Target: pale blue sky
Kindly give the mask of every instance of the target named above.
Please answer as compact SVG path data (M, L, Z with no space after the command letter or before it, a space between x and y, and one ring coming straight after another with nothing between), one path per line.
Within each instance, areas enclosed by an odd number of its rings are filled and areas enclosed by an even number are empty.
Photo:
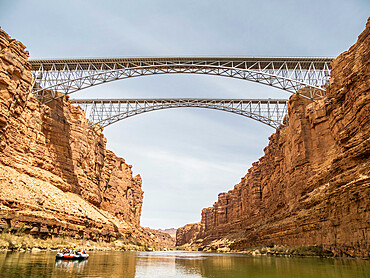
M25 44L32 58L166 56L335 56L348 49L356 40L370 14L370 1L271 1L225 1L211 0L103 1L8 1L0 0L0 25L8 33ZM258 122L232 114L218 111L185 108L158 111L144 114L119 122L105 129L108 147L132 165L135 174L141 174L143 181L144 199L142 225L157 228L177 227L200 220L201 209L212 205L217 199L218 193L232 189L246 173L251 164L263 155L263 149L268 143L268 138L275 130ZM73 94L71 98L213 97L223 98L289 98L289 93L261 85L245 81L212 76L178 75L163 75L129 79L95 87Z

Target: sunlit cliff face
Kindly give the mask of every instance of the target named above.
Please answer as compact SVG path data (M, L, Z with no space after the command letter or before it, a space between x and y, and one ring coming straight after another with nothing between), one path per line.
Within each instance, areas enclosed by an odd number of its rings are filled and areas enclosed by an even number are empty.
M69 235L88 238L103 238L107 240L117 237L118 233L132 233L132 228L139 225L143 195L140 176L133 177L131 167L125 161L106 149L106 140L102 132L94 133L88 129L88 122L82 109L71 105L67 98L58 99L47 106L40 103L29 93L33 79L27 62L28 54L21 43L9 37L4 31L0 31L0 74L1 78L0 93L0 166L1 178L0 202L2 206L0 220L3 226L11 229L22 226L25 232L41 233L45 236L58 235Z
M295 95L289 99L289 126L280 129L270 137L269 145L265 149L265 155L250 168L246 176L229 192L219 194L218 200L213 206L202 210L201 232L194 236L194 227L185 227L178 229L179 242L203 247L210 246L214 249L225 247L236 250L242 250L248 247L273 244L297 246L308 245L323 246L337 255L369 257L365 229L368 217L366 209L368 201L370 178L369 144L370 132L369 72L370 20L366 29L359 37L357 43L333 61L330 84L326 96L314 103Z

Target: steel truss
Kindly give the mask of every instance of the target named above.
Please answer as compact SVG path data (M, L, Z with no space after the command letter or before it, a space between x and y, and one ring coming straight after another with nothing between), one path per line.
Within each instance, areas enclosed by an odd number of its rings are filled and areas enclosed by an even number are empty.
M283 99L75 99L70 102L80 105L85 110L86 116L91 123L89 127L96 131L123 119L147 112L164 109L183 107L194 107L221 110L237 114L259 121L272 127L277 128L282 125L284 119L287 114L287 100Z
M180 73L205 74L224 76L252 81L282 89L292 93L299 93L300 89L307 87L312 89L307 97L313 99L320 97L325 94L325 86L328 82L330 75L330 64L333 58L281 57L181 57L168 58L120 58L86 59L44 60L30 60L34 77L33 92L40 100L45 103L64 94L70 94L79 90L111 81L146 75Z

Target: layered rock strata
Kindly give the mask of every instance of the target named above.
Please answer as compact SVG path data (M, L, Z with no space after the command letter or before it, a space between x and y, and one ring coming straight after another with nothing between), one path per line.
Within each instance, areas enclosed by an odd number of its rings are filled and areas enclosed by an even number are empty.
M297 246L319 245L339 256L343 255L363 257L369 257L370 251L370 220L369 206L370 202L370 86L369 66L370 50L370 21L368 21L366 29L359 37L357 43L333 61L330 81L326 96L314 102L293 94L289 101L289 125L279 129L273 134L262 158L255 162L241 182L228 192L219 194L218 200L212 207L203 209L201 222L202 228L196 237L190 236L190 243L201 248L208 246L215 249L227 246L232 250L242 250L255 246L277 244ZM189 243L187 235L177 233L178 244ZM193 233L189 226L187 230Z
M20 230L46 236L57 235L67 235L88 238L100 238L109 240L122 235L140 238L142 235L135 234L139 227L143 193L140 176L133 177L130 165L110 151L106 150L106 139L101 132L95 133L88 129L88 122L82 109L71 105L67 97L61 98L46 105L40 103L30 92L32 82L31 67L27 61L28 53L20 42L10 38L4 31L0 30L0 209L0 230Z
M197 238L199 234L203 229L202 224L200 223L195 223L191 224L188 224L183 227L177 229L176 234L176 246L185 246L183 245L194 243Z
M177 229L173 228L168 228L166 229L160 229L158 230L166 233L167 233L173 238L175 239L176 237L176 233Z
M162 246L167 248L171 248L175 246L176 241L174 237L173 237L168 233L162 230L159 230L151 229L147 227L143 228L145 234L155 242L156 242L158 246Z

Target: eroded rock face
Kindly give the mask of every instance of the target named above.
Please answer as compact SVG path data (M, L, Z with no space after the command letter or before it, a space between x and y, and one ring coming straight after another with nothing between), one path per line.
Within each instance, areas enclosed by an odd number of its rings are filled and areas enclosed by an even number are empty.
M265 155L249 169L247 175L229 192L219 194L218 200L212 207L203 209L201 222L204 228L196 237L200 246L214 245L220 242L235 250L240 250L250 247L271 244L279 244L297 246L320 245L338 255L369 257L369 244L370 158L370 80L369 71L370 21L366 29L359 37L357 43L333 61L330 85L324 98L318 101L312 102L296 95L292 96L289 101L289 126L280 129L270 137L269 145L265 149Z
M173 228L169 228L165 229L159 229L159 231L167 233L173 238L174 238L175 240L176 236L177 229Z
M112 152L107 150L104 161L104 166L102 170L102 178L100 182L100 188L102 196L101 208L108 211L116 217L136 225L140 225L140 220L143 196L143 192L141 188L142 181L140 175L132 177L131 165L127 165L124 159L118 157Z
M161 230L149 229L151 228L146 227L144 228L143 229L145 234L150 238L157 243L158 246L161 246L167 248L171 248L175 246L176 241L174 237L173 237L168 233Z
M101 132L95 133L88 129L88 122L82 109L71 105L67 96L44 105L37 101L30 92L32 82L31 67L27 61L28 53L20 42L10 38L4 31L0 30L0 203L1 207L0 228L12 228L24 226L26 231L36 228L37 233L43 226L45 233L58 234L63 229L67 233L83 235L87 227L94 233L107 238L116 236L117 231L132 234L132 227L139 226L143 194L140 176L133 177L130 165L106 149L106 139Z
M203 229L201 223L194 223L192 224L188 224L183 227L177 229L176 234L176 246L182 246L186 244L193 244L199 234Z

